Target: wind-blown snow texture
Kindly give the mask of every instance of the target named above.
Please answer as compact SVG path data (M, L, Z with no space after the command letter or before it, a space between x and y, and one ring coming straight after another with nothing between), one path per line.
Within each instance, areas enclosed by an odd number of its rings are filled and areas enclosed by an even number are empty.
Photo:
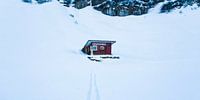
M199 100L200 96L200 45L200 28L200 14L198 10L193 11L189 8L183 9L181 15L178 11L168 14L156 14L156 8L146 15L141 16L117 17L112 17L104 15L99 12L94 10L90 7L80 10L62 7L57 1L41 5L36 5L26 4L16 0L7 0L0 3L0 81L0 100ZM119 60L104 61L100 63L89 61L84 54L81 53L80 50L88 39L98 39L115 40L118 42L113 45L113 54L121 56ZM69 16L74 14L74 17Z

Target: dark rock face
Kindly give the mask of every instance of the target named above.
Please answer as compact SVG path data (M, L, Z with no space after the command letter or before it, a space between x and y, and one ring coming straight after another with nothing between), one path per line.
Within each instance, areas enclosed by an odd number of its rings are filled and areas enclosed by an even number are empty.
M104 2L108 0L91 0L92 6L96 6L103 3Z
M74 0L74 2L73 3L75 8L80 9L81 9L85 7L90 5L90 0Z
M74 0L73 2L70 0L64 0L64 2L63 4L68 7L71 5L72 6L78 9L81 9L88 6L93 6L94 8L95 9L102 12L104 14L111 16L120 16L137 15L142 15L148 13L149 9L153 8L154 7L159 3L166 1L164 0ZM176 8L180 8L184 6L184 7L190 5L196 4L200 6L200 0L177 0L173 1L169 0L167 3L163 4L163 5L160 12L162 13L169 12L173 9Z
M107 1L102 4L98 5L94 7L95 9L102 12L103 13L107 15L114 16L125 16L129 15L129 11L128 7L127 7L124 5L120 5L116 2L111 1Z
M98 5L99 6L94 6L95 9L98 10L107 15L115 16L119 16L136 15L140 15L148 13L148 11L149 9L154 7L157 4L164 1L165 0L157 0L153 1L147 0L140 0L136 1L126 0L121 0L123 1L117 0L119 1L115 0L116 1L112 0L114 1L107 1L102 4Z
M172 1L174 2L170 1L163 5L161 9L161 13L169 12L174 9L177 8L178 9L182 7L191 6L194 4L198 4L196 5L200 6L200 0L175 0L177 1Z
M41 4L52 1L53 0L34 0L39 4ZM32 3L34 1L32 0L22 0L23 2L28 3Z
M53 0L34 0L37 1L38 4L41 4L52 1Z
M23 2L28 3L32 3L32 0L22 0Z
M58 0L60 3L67 7L69 7L69 6L72 2L72 0L62 0L64 1Z

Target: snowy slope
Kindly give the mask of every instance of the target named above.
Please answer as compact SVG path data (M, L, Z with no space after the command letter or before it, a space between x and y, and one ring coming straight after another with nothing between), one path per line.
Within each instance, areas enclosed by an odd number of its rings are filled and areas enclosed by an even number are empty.
M200 61L200 36L199 21L200 15L199 10L190 10L191 8L184 9L182 14L175 12L168 14L157 14L153 13L141 16L117 17L110 17L102 14L89 7L81 10L77 10L72 8L65 8L55 1L53 2L41 5L32 5L23 3L19 1L7 0L0 4L0 63L0 100L199 100L200 96ZM99 63L89 61L84 54L81 53L80 50L88 39L104 39L115 40L118 42L113 45L113 54L121 56L120 60L106 61ZM73 14L74 18L69 15Z

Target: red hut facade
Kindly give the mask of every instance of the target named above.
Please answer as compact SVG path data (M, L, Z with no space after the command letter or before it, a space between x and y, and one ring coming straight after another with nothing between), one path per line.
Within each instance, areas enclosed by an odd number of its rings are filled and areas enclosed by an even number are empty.
M82 49L83 53L90 55L111 55L112 53L112 44L116 43L116 41L112 41L102 40L88 40L84 47Z

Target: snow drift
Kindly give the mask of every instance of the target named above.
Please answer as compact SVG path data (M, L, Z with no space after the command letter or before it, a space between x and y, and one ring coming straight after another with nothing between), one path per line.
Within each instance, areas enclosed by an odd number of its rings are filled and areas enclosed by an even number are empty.
M183 10L181 14L177 11L170 14L158 14L152 13L138 17L139 16L119 17L109 17L98 12L89 7L79 10L72 8L68 8L62 7L57 1L41 5L35 5L25 4L19 1L8 0L1 2L0 7L0 66L0 99L3 100L170 100L198 100L200 97L199 87L200 81L200 61L200 38L199 21L200 15L199 10L191 11L189 7ZM100 63L89 61L86 57L80 50L88 39L95 39L116 40L117 42L114 46L113 54L121 56L119 60L104 61Z

